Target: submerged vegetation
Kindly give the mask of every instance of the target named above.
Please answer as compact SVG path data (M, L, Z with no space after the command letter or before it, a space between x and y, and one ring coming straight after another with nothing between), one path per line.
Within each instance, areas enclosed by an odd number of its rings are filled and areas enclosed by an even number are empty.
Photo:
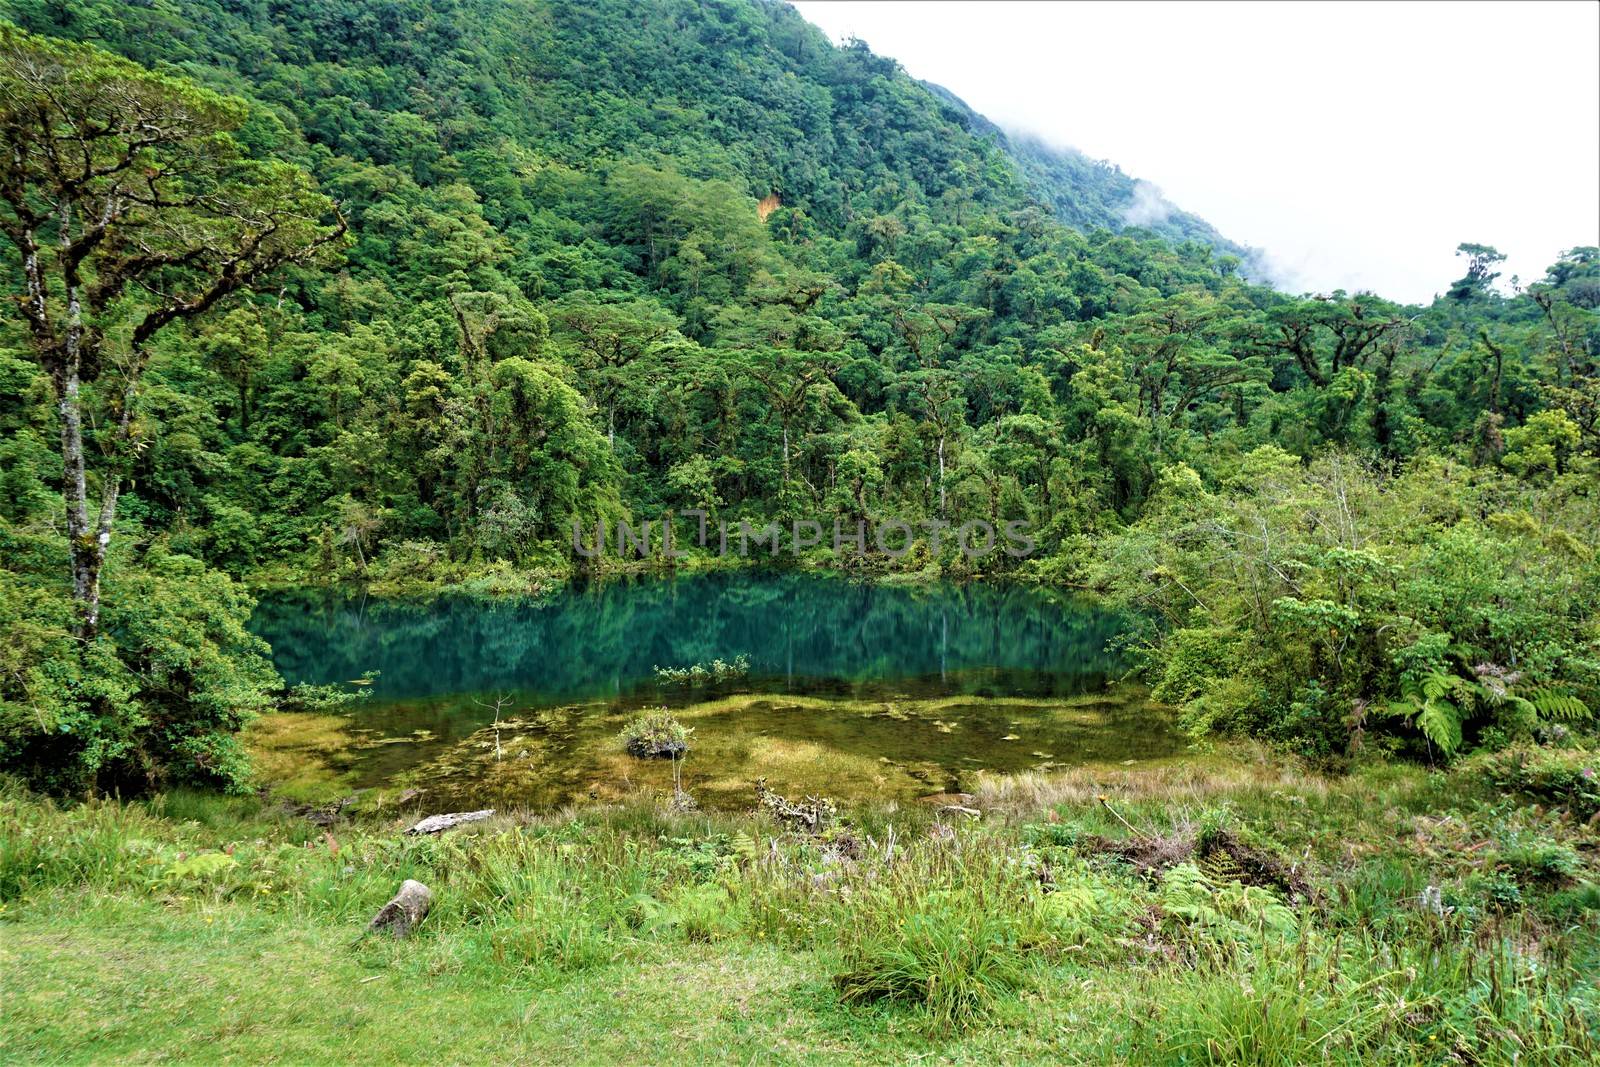
M785 795L828 794L850 803L906 802L970 791L985 775L1051 771L1087 762L1147 765L1181 757L1183 742L1162 708L1150 706L1136 686L1078 697L849 699L781 694L736 694L640 712L630 701L516 709L462 736L442 737L412 724L420 720L398 713L386 718L381 705L344 717L284 713L263 715L244 736L265 786L302 802L332 803L359 792L367 806L407 792L437 807L495 805L549 810L573 803L622 801L639 792L667 795L686 786L710 809L736 811L748 807L752 785L758 781ZM668 768L664 758L683 755L692 738L693 759Z

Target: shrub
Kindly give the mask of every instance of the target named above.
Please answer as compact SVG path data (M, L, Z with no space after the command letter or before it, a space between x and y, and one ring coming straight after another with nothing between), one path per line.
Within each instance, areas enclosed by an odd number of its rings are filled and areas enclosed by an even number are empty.
M137 562L121 559L107 570L101 634L85 647L74 641L72 604L42 568L35 570L29 551L41 546L0 531L0 630L15 636L0 653L0 762L40 790L69 795L90 791L140 793L184 782L239 791L249 786L250 769L237 735L281 683L269 662L267 645L245 628L254 603L238 583L192 558L154 546Z
M679 758L687 752L689 730L680 723L664 708L642 714L630 721L621 732L622 745L630 755L641 758Z
M693 686L724 682L745 677L749 674L749 661L746 655L739 655L730 663L719 658L706 663L696 663L687 667L673 668L653 667L658 681L664 684L675 684Z
M1588 819L1600 812L1600 761L1594 752L1582 750L1555 750L1525 745L1520 745L1481 758L1472 766L1481 770L1494 785L1503 791L1520 794L1548 804L1564 807L1577 818Z

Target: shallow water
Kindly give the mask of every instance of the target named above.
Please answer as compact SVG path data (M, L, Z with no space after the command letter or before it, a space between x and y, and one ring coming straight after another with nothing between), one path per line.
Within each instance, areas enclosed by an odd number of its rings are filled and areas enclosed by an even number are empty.
M679 769L685 786L708 806L747 806L756 777L778 791L903 798L968 789L979 771L1002 773L1083 763L1152 759L1181 747L1163 712L1149 707L1136 689L1112 684L1125 666L1107 648L1126 620L1088 602L1036 588L983 584L874 585L818 574L746 571L577 586L538 602L402 601L301 594L264 596L251 625L272 644L277 665L289 684L350 682L376 670L369 697L351 714L350 745L334 756L343 786L413 785L442 802L548 805L671 787L670 765L627 758L616 743L617 731L642 708L667 705L693 730L691 753ZM655 671L744 657L749 674L702 686L662 681Z

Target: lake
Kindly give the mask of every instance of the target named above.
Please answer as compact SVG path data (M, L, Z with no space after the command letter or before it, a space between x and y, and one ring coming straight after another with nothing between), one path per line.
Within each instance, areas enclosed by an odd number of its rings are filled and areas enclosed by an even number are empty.
M413 601L302 593L263 595L252 621L288 684L345 684L377 672L343 724L344 745L322 738L306 756L325 760L338 783L349 787L404 786L423 790L440 803L553 806L589 797L611 799L634 791L671 788L670 765L627 757L616 740L623 724L642 709L666 706L694 731L681 771L685 786L706 806L747 807L757 777L776 790L901 799L962 791L982 772L1007 773L1075 764L1160 758L1182 747L1165 713L1148 705L1139 689L1115 683L1127 666L1108 646L1127 626L1125 617L1062 592L998 583L880 585L817 573L738 571L573 586L543 600L515 602L443 598ZM730 675L681 680L662 673L720 662L740 665ZM294 748L298 720L280 715L271 725L272 744Z

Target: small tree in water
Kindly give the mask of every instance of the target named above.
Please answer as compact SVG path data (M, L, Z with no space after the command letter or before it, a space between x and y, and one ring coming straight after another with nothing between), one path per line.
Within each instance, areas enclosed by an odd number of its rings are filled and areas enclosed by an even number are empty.
M630 755L640 758L671 758L673 771L673 792L671 804L674 809L682 811L694 810L696 804L692 797L682 788L681 761L688 751L688 737L692 730L684 726L663 707L643 714L630 721L624 728L621 735L624 748Z

